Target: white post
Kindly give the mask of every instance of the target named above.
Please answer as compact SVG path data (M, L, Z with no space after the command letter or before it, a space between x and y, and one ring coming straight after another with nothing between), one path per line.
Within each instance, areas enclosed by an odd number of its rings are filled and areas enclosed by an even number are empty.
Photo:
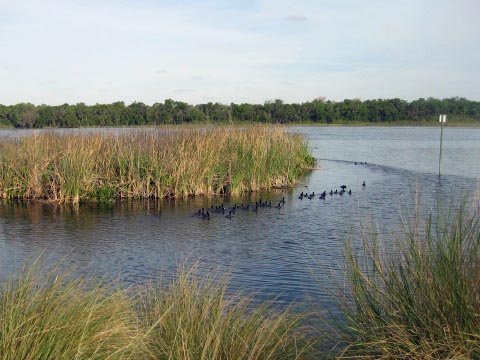
M441 166L442 152L443 134L443 123L446 123L447 119L447 116L445 115L439 115L439 121L441 125L441 129L440 144L439 163L439 168L438 172L439 178L441 175Z

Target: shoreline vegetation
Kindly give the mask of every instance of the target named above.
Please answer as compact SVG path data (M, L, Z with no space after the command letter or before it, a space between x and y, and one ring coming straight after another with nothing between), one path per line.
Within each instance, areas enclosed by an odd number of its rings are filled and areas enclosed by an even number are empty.
M403 237L380 240L374 230L364 229L361 242L347 241L345 252L347 282L345 292L338 295L342 320L322 319L318 313L289 307L282 310L268 304L255 302L248 294L231 294L227 289L229 283L224 275L213 272L205 274L193 267L180 266L173 280L152 282L126 289L121 285L71 277L59 266L51 270L43 270L39 262L2 282L0 286L0 358L5 359L48 359L52 358L111 359L322 359L326 358L347 359L477 359L480 355L480 205L478 196L474 196L472 202L450 203L448 209L438 205L434 213L421 216L419 211L409 216Z
M87 134L35 133L28 137L10 138L0 142L0 199L30 199L61 203L76 203L90 201L110 201L122 199L144 199L183 198L193 196L231 195L236 196L246 192L270 190L274 188L287 188L293 186L300 176L314 167L315 161L309 153L307 142L302 135L286 133L282 128L265 126L237 127L228 126L203 129L185 129L172 131L157 129L147 129L124 134L101 133Z
M438 114L447 114L449 124L459 124L480 125L480 102L458 97L444 99L422 98L408 102L399 98L366 100L354 99L346 99L342 101L331 101L321 97L314 100L295 104L285 103L281 100L267 101L263 104L230 104L212 103L193 105L184 102L168 99L163 102L150 105L138 102L127 105L121 101L108 104L87 105L83 103L56 105L36 105L29 103L23 103L12 105L0 105L0 128L43 128L108 127L196 124L246 124L250 123L350 125L426 125L438 123Z
M312 340L307 338L306 327L300 323L305 315L292 313L288 310L277 310L267 305L253 305L250 297L241 295L227 296L225 277L202 277L193 267L187 268L180 266L176 277L168 283L151 282L127 289L115 284L74 277L60 265L44 273L41 259L0 285L0 358L13 360L64 359L191 359L274 360L303 358L312 345Z

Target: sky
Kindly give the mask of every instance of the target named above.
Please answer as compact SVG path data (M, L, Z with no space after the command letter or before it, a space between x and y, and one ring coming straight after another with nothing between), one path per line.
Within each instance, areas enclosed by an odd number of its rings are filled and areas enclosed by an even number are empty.
M169 98L194 104L210 102L231 103L262 103L279 98L288 103L302 103L320 97L335 101L354 99L401 98L409 101L422 97L447 98L457 96L480 101L480 0L363 0L230 0L97 0L0 0L0 104L14 104L22 102L51 105L82 102L89 104L123 101L128 104L136 101L152 104Z

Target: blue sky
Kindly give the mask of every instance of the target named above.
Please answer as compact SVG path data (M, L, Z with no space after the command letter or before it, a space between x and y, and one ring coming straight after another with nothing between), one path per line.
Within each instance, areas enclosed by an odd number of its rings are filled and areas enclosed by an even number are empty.
M24 102L55 104L84 102L88 104L122 101L128 103L139 101L149 104L171 98L195 104L209 102L244 102L257 103L279 98L287 102L305 102L321 96L331 100L385 98L399 97L408 100L429 96L441 98L459 96L480 101L480 27L478 20L480 0L405 0L401 1L305 0L164 1L144 0L42 0L0 0L0 104Z

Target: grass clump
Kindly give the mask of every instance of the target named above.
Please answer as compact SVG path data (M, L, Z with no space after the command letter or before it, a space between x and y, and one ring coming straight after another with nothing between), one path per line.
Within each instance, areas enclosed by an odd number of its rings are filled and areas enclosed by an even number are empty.
M226 282L218 282L212 278L201 278L190 271L182 271L179 276L166 286L150 284L145 290L140 313L146 336L145 342L152 359L304 359L310 346L304 330L300 325L303 315L292 315L287 311L273 311L264 305L253 305L247 296L226 296Z
M84 279L76 279L62 275L61 267L46 272L37 264L4 282L0 288L0 359L23 359L191 359L300 359L305 357L311 345L304 326L299 323L305 316L292 314L287 310L274 310L265 305L253 304L247 296L226 295L226 282L224 278L202 277L193 271L182 268L170 284L152 283L135 288L125 289L102 283L94 284Z
M347 345L340 358L426 359L467 359L480 358L480 207L478 201L469 208L464 201L445 214L440 208L422 224L418 215L407 227L403 237L395 239L394 243L382 244L376 236L365 233L363 237L363 254L359 254L351 244L347 247L347 261L351 292L344 309L348 319L347 328L343 333L348 336Z
M239 194L246 191L268 190L277 187L291 187L303 173L314 166L314 160L309 154L305 139L299 135L287 134L283 129L261 126L253 126L245 128L228 127L171 131L159 129L146 129L118 134L99 133L89 134L74 134L42 133L29 137L5 140L0 145L0 197L10 199L40 199L59 203L89 201L101 201L128 198L148 198L185 197L197 195L210 195Z
M58 271L54 271L41 278L38 275L38 265L24 271L16 278L11 278L2 285L0 299L0 358L16 360L21 359L121 359L133 357L137 345L133 340L138 336L130 302L122 292L106 290L100 286L87 288L82 280L72 280L60 275Z

